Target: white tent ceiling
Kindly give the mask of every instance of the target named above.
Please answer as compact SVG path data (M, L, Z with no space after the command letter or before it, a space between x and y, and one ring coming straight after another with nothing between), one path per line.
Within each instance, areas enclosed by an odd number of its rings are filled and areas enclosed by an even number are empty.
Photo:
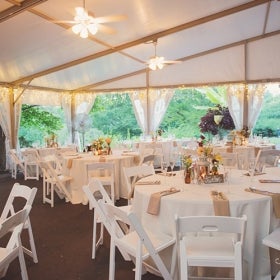
M100 32L84 40L71 31L70 25L54 22L58 20L73 20L75 6L83 6L83 0L1 0L0 5L0 62L0 84L12 86L23 84L36 88L75 91L110 91L152 87L189 86L194 85L245 82L280 82L280 1L272 0L161 0L86 0L86 8L97 17L118 14L124 15L128 18L124 21L105 24L117 30L115 34ZM145 43L154 39L158 39L157 53L169 60L182 60L181 64L169 65L160 70L149 71L145 63L154 53L154 46ZM6 11L24 6L35 4L26 10L13 14Z

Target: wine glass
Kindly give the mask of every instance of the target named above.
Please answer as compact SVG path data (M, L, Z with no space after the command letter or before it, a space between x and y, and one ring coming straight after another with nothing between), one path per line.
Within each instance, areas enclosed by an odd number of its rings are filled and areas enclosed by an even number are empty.
M253 182L253 178L255 171L255 161L254 159L250 159L248 165L248 172L250 177L250 181L251 183Z
M170 158L169 163L171 170L171 176L173 176L173 171L175 166L176 160L176 159L175 155L171 155Z
M164 179L165 183L166 185L166 179L168 167L168 163L165 161L162 162L162 167L165 180Z

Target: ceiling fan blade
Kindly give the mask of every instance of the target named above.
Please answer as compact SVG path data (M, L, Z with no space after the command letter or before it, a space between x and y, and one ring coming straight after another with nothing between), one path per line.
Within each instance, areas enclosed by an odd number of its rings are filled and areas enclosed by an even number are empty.
M166 64L173 64L182 63L182 61L177 61L179 60L174 61L168 60L164 60L163 63Z
M102 24L98 24L98 28L101 32L109 34L115 34L116 32L116 30L112 28Z
M77 22L73 20L52 20L52 22L57 23L63 23L76 24Z
M96 22L99 23L115 22L123 21L127 19L127 17L123 15L110 15L112 16L96 17L95 18Z

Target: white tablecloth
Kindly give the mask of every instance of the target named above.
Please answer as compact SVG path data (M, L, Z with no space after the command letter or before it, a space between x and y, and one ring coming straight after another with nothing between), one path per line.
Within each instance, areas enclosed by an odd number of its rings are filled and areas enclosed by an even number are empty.
M269 251L267 247L262 244L262 239L274 228L279 225L279 221L275 217L272 208L271 198L268 196L256 194L244 191L245 188L251 186L250 178L243 175L245 171L237 170L232 170L230 185L224 184L205 184L201 185L189 184L184 184L183 177L179 172L175 177L169 177L165 178L159 175L154 175L153 178L149 177L141 180L161 180L162 185L136 185L133 203L133 210L141 220L145 226L154 231L161 231L171 235L174 235L174 218L175 214L180 216L195 215L214 215L213 204L210 194L211 190L223 191L229 200L230 210L230 215L238 217L245 214L248 218L244 250L244 259L247 264L248 276L248 280L271 280ZM161 197L160 213L157 216L148 214L147 210L149 199L152 193L164 190L171 187L180 188L181 192L166 196ZM273 190L280 193L280 184L262 184L257 181L261 178L267 179L276 178L280 179L280 169L276 168L269 168L266 174L259 176L255 176L252 184L257 188L268 189Z
M97 162L100 160L100 156L93 156L92 153L88 153L84 154L78 154L74 156L64 156L63 165L63 174L70 176L73 178L68 186L69 189L72 196L72 203L76 204L80 203L87 204L88 201L82 189L83 185L87 184L86 164L93 162ZM133 166L137 164L137 155L108 155L104 156L106 161L110 162L114 162L115 166L115 198L118 199L122 197L126 198L128 193L125 183L123 171L123 167ZM68 164L71 159L72 163L70 168Z

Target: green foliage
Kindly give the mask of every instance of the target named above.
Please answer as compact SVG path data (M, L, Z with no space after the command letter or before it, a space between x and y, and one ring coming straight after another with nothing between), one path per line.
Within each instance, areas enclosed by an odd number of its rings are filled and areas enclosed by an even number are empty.
M204 93L195 89L184 89L182 90L176 90L173 98L170 103L167 111L165 115L162 123L160 127L167 133L164 134L174 134L178 138L199 136L200 132L198 124L199 124L201 116L205 114L208 108L214 106L214 105L210 100L206 98Z
M39 143L42 145L44 141L44 137L52 133L56 134L60 130L63 128L63 120L61 116L63 112L59 109L54 107L48 108L40 106L32 106L24 104L22 106L21 120L20 125L19 136L20 146L25 147L32 146L33 143Z
M93 122L93 127L95 130L95 134L92 139L96 138L102 135L107 135L114 136L115 139L125 139L128 137L133 138L140 135L141 131L137 123L129 96L126 94L108 94L106 95L99 95L96 99L93 107L90 113L90 117L92 118ZM90 135L86 135L88 141L90 141L89 136Z

